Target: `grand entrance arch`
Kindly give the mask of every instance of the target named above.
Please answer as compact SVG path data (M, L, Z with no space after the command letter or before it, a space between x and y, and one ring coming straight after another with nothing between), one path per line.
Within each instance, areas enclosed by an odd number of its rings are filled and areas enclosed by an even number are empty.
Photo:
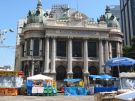
M73 69L73 78L83 78L83 74L82 69L80 66L75 66Z
M93 66L90 66L88 69L89 73L95 75L99 74L98 73L98 71L97 67Z
M62 66L58 66L56 69L56 79L57 81L61 81L65 79L67 75L66 68L65 67L61 65Z

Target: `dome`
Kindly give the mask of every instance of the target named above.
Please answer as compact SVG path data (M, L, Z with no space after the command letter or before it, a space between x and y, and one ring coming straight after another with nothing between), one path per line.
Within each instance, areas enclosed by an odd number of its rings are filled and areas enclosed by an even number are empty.
M30 10L28 13L27 19L27 23L43 23L46 19L47 13L42 9L42 5L40 0L39 0L37 5L37 9L35 10Z
M119 27L119 26L118 22L117 22L113 20L108 22L108 27Z
M119 24L119 22L118 22L116 17L112 14L112 16L111 16L109 21L108 22L108 27L120 27Z
M104 21L105 21L108 27L118 27L119 29L120 25L119 27L119 23L116 17L112 14L109 6L106 6L106 10L105 14L101 16L99 21L97 22Z

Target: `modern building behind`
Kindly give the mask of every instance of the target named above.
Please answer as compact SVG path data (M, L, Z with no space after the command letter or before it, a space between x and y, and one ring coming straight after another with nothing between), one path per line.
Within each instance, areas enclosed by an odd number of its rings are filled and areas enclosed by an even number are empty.
M111 12L115 17L116 15L116 17L119 22L121 27L121 16L120 9L120 5L112 5L110 6Z
M134 21L135 15L135 0L120 0L121 15L121 22L122 26L121 27L122 31L124 34L124 45L126 45L130 46L132 43L131 44L133 36L135 36L135 19Z
M103 66L106 61L110 58L120 56L122 53L122 40L123 36L120 30L118 22L115 16L111 12L109 7L106 8L105 14L101 16L97 23L90 18L84 14L78 11L70 11L70 8L67 6L60 6L62 5L53 6L50 12L46 12L43 10L41 1L38 1L37 8L36 10L29 11L28 13L26 22L22 20L23 22L22 26L17 28L22 28L21 33L19 33L19 42L16 54L16 64L18 64L17 69L24 71L26 76L33 75L40 73L54 77L58 81L62 80L65 78L81 78L87 81L87 76L90 74L95 74L104 73L104 69Z

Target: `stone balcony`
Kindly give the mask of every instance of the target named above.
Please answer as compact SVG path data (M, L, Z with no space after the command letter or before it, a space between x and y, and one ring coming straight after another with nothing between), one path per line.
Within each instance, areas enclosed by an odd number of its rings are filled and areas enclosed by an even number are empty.
M38 23L31 23L29 24L28 24L24 27L22 31L23 33L30 30L44 30L44 24Z

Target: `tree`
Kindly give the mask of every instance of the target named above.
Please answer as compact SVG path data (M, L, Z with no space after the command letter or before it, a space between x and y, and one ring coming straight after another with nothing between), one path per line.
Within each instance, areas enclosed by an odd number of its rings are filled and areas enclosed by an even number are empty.
M123 55L126 56L127 56L130 51L131 53L132 47L130 46L124 46L123 49Z
M135 37L133 37L132 42L132 50L134 50L135 52Z
M123 56L130 57L130 58L134 58L135 60L135 37L133 37L132 41L132 45L130 46L124 46L123 51Z

